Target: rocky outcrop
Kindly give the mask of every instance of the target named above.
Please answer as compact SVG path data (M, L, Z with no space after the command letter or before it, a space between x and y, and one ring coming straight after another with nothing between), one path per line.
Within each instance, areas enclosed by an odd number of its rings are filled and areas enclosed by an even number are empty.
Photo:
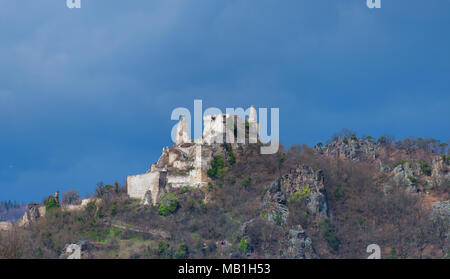
M299 165L298 167L290 169L289 173L284 176L281 181L281 187L287 198L288 199L297 197L306 199L307 208L313 216L324 217L328 217L328 205L327 194L324 185L324 176L322 170L315 170L308 166L304 165Z
M268 221L275 224L280 225L285 224L289 215L289 211L286 205L286 201L285 194L281 190L281 179L277 179L270 185L263 199L262 207L263 217Z
M328 202L327 195L324 184L324 176L322 170L315 170L308 166L300 164L297 168L293 168L283 177L272 182L264 196L262 204L262 214L264 218L273 223L280 225L285 224L289 215L289 211L287 205L287 201L299 200L300 199L304 200L309 213L315 218L327 217L329 215L328 208Z
M391 173L393 180L397 185L402 184L407 186L406 190L410 192L419 192L423 190L426 191L433 189L437 185L442 185L445 183L450 183L450 179L449 166L443 156L435 156L431 162L431 164L423 161L404 161L394 167Z
M368 140L360 139L353 137L348 138L346 137L340 137L324 146L316 146L316 150L318 153L326 156L335 157L342 159L346 159L354 161L369 160L373 161L373 160L377 159L380 148L379 144Z
M70 244L66 244L63 250L63 252L60 256L60 259L78 259L87 258L88 252L90 246L88 242L84 241L78 241L80 242Z
M311 238L307 237L305 232L300 224L295 228L290 230L288 236L288 246L285 252L281 258L288 259L317 259L319 258L313 247Z
M431 166L431 170L432 176L438 185L439 184L450 183L450 163L447 159L448 156L441 156L443 155L435 157L432 161Z
M45 212L46 212L45 206L40 204L35 203L31 203L27 205L27 210L22 218L17 223L18 226L27 226L37 221L40 217L45 216Z
M415 177L417 174L418 176L417 169L414 168L413 164L406 162L407 163L400 164L394 168L392 172L393 174L393 181L397 184L406 185L406 190L409 192L417 192L417 180Z

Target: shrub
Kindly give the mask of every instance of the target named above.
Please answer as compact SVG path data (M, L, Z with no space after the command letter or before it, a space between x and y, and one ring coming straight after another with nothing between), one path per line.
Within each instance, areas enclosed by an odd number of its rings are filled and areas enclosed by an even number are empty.
M310 194L310 190L309 185L304 185L301 190L296 192L289 198L288 202L291 203L297 203L304 199L308 195Z
M111 197L119 192L119 188L118 185L103 185L102 181L101 183L100 181L97 185L95 196L99 198L106 199L111 198Z
M243 237L240 242L239 245L239 250L244 254L248 252L249 246L249 242Z
M332 249L336 252L339 250L340 241L338 238L337 234L336 234L334 225L330 223L330 222L327 218L326 220L319 223L319 229L321 232L322 236L327 242Z
M231 150L227 152L227 161L230 166L232 166L236 161L236 160L232 151Z
M169 244L169 243L162 241L158 243L158 247L156 250L156 254L159 256L163 258L171 258L172 256L172 250Z
M158 213L163 216L166 216L176 211L179 205L179 203L177 199L176 200L176 195L173 193L169 193L165 195L164 195L161 200L160 203L161 203L158 209Z
M188 248L186 244L185 243L181 243L178 248L177 252L175 254L175 259L184 259L188 257Z
M334 196L335 200L338 200L344 196L344 194L345 190L343 188L339 187L337 187L334 192Z
M111 206L110 212L111 216L115 216L117 213L117 204L115 201Z
M251 182L251 178L248 178L242 181L242 185L245 187L249 186Z
M277 225L281 226L282 222L283 222L282 215L278 214L274 216L274 223Z
M59 208L60 206L57 200L53 197L49 197L45 203L46 211L48 212L56 208Z
M218 177L222 177L224 174L224 160L222 156L214 156L213 161L212 160L210 169L208 169L207 174L209 177L214 179Z
M80 204L80 196L78 192L79 191L74 190L70 190L66 192L65 192L62 197L62 203L65 204L71 205L72 204Z
M390 254L389 258L392 259L397 259L396 252L396 251L395 247L391 247Z

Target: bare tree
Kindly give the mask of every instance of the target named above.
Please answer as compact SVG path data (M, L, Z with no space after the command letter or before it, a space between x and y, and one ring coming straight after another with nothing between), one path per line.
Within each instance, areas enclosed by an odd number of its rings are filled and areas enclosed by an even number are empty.
M80 196L77 190L69 190L63 194L62 201L63 204L71 205L76 204L80 204Z

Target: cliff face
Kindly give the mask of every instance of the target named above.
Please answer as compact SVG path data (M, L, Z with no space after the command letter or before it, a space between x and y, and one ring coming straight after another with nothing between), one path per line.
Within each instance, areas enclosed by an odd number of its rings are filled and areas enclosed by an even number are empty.
M288 198L295 197L295 195L301 196L303 195L306 200L307 206L310 212L315 216L324 217L328 217L328 207L327 194L324 185L324 175L322 169L315 170L308 166L301 164L295 168L290 169L288 174L285 175L282 179L282 186Z
M373 161L378 158L378 154L380 150L380 144L370 141L353 137L348 138L346 137L340 137L324 146L315 146L316 150L318 153L326 156L335 157L342 159L346 159L354 161L359 161L368 160Z
M45 206L40 204L35 203L31 203L27 205L27 210L23 216L17 223L18 226L27 226L37 221L40 217L45 216L45 210L46 212Z

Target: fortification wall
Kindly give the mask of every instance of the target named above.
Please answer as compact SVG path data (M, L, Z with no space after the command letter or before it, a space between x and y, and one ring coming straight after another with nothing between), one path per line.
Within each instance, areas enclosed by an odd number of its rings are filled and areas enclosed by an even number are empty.
M159 192L160 180L160 174L159 170L154 172L151 172L138 175L128 176L127 179L127 184L128 194L131 198L144 199L146 193L149 189L152 193L152 196Z

